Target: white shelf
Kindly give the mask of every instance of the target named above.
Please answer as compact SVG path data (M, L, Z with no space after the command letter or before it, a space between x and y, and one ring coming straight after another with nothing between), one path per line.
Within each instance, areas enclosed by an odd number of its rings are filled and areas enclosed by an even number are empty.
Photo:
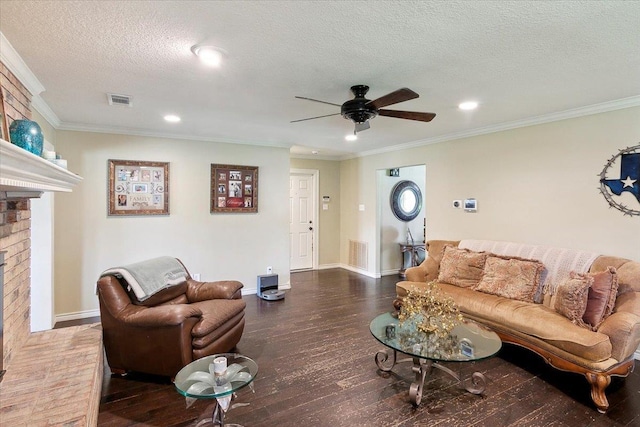
M6 141L0 139L0 191L9 193L38 193L49 191L70 192L83 178L69 171ZM32 194L31 197L39 197L39 194ZM30 195L25 194L24 198Z

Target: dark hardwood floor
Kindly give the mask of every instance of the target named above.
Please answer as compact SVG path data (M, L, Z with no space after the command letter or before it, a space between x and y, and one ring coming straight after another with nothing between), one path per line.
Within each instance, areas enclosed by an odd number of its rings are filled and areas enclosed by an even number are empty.
M254 359L259 365L254 394L247 388L240 391L226 417L227 422L250 426L590 426L640 426L640 374L638 370L625 379L615 378L607 390L611 408L607 414L599 414L591 403L588 384L582 376L560 372L547 366L541 358L521 348L505 345L497 356L484 361L450 365L464 376L476 371L484 373L490 383L482 396L471 395L459 387L452 378L435 369L428 379L421 407L415 408L409 402L408 389L414 377L410 364L399 364L390 374L379 373L374 362L374 354L383 347L371 336L368 328L370 320L379 313L390 310L398 277L391 276L376 280L339 269L291 274L292 287L283 301L269 302L247 295L246 329L236 351ZM212 401L198 401L189 409L168 379L132 374L123 377L111 376L106 365L99 419L99 426L195 426L198 420L211 416Z

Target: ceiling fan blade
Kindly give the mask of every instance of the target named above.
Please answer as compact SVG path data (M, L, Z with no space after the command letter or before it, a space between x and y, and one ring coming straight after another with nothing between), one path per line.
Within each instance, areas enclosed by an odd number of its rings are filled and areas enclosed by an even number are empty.
M335 114L331 114L319 116L302 119L296 120L291 121L290 123L292 123L304 121L316 119L326 117L338 115L342 114L340 113L333 113Z
M414 99L420 97L417 93L407 88L402 88L395 91L376 99L369 102L365 105L373 107L377 109L390 105Z
M434 113L412 112L410 111L386 110L378 110L378 115L404 119L406 119L427 122L429 122L437 115Z
M367 121L363 123L356 123L355 126L355 131L356 133L359 132L369 129L370 127L369 121Z
M300 99L316 102L322 103L335 106L341 107L341 104L337 104L319 100L314 99L305 97L297 96L295 96L295 98Z

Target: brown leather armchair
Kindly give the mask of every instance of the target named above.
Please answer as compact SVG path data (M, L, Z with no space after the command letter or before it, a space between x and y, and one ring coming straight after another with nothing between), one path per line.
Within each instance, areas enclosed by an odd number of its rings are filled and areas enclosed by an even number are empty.
M161 291L143 302L134 304L126 290L128 285L124 279L111 275L100 277L97 284L104 343L108 363L113 373L122 374L131 371L174 377L181 368L192 361L211 354L227 352L234 348L241 338L245 323L244 310L246 305L241 296L242 283L235 281L198 282L189 276L185 282Z

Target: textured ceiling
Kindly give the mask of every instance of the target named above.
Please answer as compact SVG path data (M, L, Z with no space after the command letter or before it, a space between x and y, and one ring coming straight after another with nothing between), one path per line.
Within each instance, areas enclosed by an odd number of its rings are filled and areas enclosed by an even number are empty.
M25 1L0 1L0 30L47 90L39 94L59 120L58 128L161 135L208 140L292 147L292 153L310 153L313 148L323 156L365 153L497 128L564 111L624 99L640 105L640 2L594 1L335 1ZM371 129L361 133L357 142L346 142L343 137L353 129L352 123L338 116L290 124L291 120L339 112L338 107L296 99L295 94L339 104L352 97L348 87L362 83L370 86L370 100L405 86L420 94L420 98L388 108L438 113L431 124L378 116L371 121ZM223 68L214 71L199 64L189 48L197 43L211 43L229 51ZM133 108L110 107L105 96L107 92L133 96ZM481 104L475 112L461 112L456 104L472 98ZM181 124L168 124L161 118L169 112L182 116Z

